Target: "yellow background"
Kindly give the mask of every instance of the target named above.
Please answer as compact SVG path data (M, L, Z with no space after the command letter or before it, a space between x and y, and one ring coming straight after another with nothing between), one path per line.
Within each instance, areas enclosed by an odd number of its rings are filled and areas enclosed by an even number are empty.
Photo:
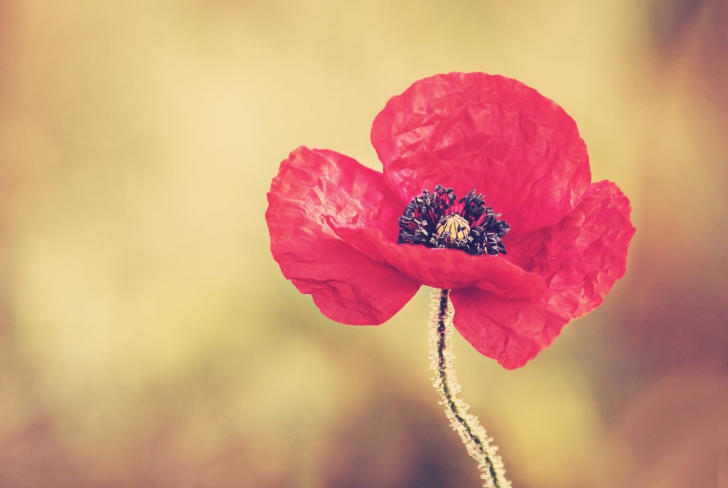
M283 278L268 249L265 194L282 158L299 145L337 150L379 170L369 139L370 123L389 98L424 76L451 71L481 71L515 77L560 103L577 122L590 150L593 178L615 180L633 202L636 229L627 272L599 309L569 325L555 344L521 370L506 371L455 337L456 364L466 399L499 445L515 488L707 488L728 486L728 283L728 8L724 1L545 1L128 0L0 0L0 488L90 487L421 488L479 486L475 465L446 423L429 380L426 333L427 289L384 326L358 329L333 323Z

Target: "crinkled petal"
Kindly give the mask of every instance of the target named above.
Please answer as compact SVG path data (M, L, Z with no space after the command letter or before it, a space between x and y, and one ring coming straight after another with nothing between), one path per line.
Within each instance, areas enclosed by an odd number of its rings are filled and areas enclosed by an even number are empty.
M624 275L629 245L635 230L630 221L631 207L627 198L614 183L603 181L591 185L579 206L557 225L525 237L522 241L513 243L507 258L524 269L542 275L550 288L536 300L505 300L485 291L476 289L454 290L451 295L455 310L454 325L466 339L481 353L497 360L508 369L521 367L541 350L550 345L569 321L583 315L603 303L604 298L616 281Z
M512 235L523 234L555 224L578 205L591 180L587 150L574 121L559 105L522 83L512 79L480 73L451 73L418 80L402 94L392 98L374 120L371 135L372 142L384 167L384 174L390 185L406 202L425 189L431 190L438 184L453 188L458 196L463 196L472 189L484 195L488 204L512 225Z
M476 288L460 290L452 290L451 297L455 311L453 323L462 336L482 354L496 360L507 369L515 369L523 366L553 341L570 317L549 312L546 300L507 300ZM547 292L549 297L553 296L553 292Z
M285 277L291 280L300 292L311 295L323 314L335 321L354 325L379 324L386 321L407 303L419 288L418 284L388 265L375 262L336 236L329 227L326 218L352 226L377 228L382 232L396 232L396 219L391 213L400 211L401 204L388 190L381 174L365 167L352 159L332 151L310 149L302 147L295 150L281 164L278 175L274 178L268 196L269 205L266 216L270 234L273 258L278 262Z
M450 249L434 249L419 245L399 245L389 240L378 229L360 228L337 225L332 220L331 225L338 236L377 262L389 264L415 281L434 288L447 289L456 289L474 286L489 290L492 294L503 297L515 298L536 297L542 294L546 289L545 281L537 274L528 272L497 256L472 256L460 250Z
M575 318L581 316L602 304L605 297L616 281L625 274L628 249L635 230L630 220L631 208L629 200L614 183L606 180L592 184L578 207L555 226L535 232L512 245L507 259L525 269L539 274L549 283L549 287L556 295L554 306L567 311L570 316Z

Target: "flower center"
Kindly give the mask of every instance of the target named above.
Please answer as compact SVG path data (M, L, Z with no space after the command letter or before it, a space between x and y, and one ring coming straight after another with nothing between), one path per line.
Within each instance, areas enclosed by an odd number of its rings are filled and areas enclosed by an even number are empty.
M483 196L472 190L457 203L453 189L436 185L434 192L424 191L410 201L399 220L400 230L398 244L419 244L434 248L449 248L460 249L472 255L488 254L492 255L505 254L506 250L501 239L510 231L510 224L497 218L501 215L495 214L492 208L486 205Z
M470 225L467 220L458 214L454 213L454 214L445 215L438 221L436 228L436 233L437 237L442 239L447 243L451 245L458 243L466 243L470 233Z

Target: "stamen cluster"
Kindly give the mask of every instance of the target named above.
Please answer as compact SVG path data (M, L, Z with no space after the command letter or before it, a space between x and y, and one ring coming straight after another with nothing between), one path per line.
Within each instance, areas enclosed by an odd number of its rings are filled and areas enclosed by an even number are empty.
M436 185L433 193L425 190L410 201L399 220L400 232L397 244L420 244L433 248L451 248L460 249L472 255L490 254L489 255L507 254L501 239L510 231L510 226L506 221L498 220L501 214L495 214L491 206L486 206L483 194L476 194L474 189L456 203L456 197L452 188L445 188L440 185Z

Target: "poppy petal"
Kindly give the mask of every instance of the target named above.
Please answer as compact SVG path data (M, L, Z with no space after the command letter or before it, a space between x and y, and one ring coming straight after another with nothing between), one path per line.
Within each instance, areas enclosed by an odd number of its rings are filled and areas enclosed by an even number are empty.
M538 273L547 281L549 288L540 298L533 300L505 300L486 291L476 289L452 290L451 297L455 309L454 326L481 353L496 360L509 370L521 367L541 350L550 345L569 321L583 315L603 303L604 298L616 281L625 274L628 248L635 230L630 221L631 207L627 198L614 183L604 181L592 184L579 206L557 225L537 232L512 245L508 259L530 271Z
M455 312L453 323L455 327L465 339L483 355L495 359L506 369L515 369L523 366L543 349L551 344L565 324L569 322L571 317L550 313L544 300L505 300L489 292L473 288L460 290L453 290L450 295Z
M450 249L434 249L419 245L399 245L387 239L380 230L338 225L331 220L330 225L339 237L377 262L389 264L416 282L435 288L446 289L455 289L475 286L488 290L495 295L511 298L528 298L540 296L546 289L545 281L539 275L525 271L512 263L497 256L472 256L460 250Z
M473 189L484 195L488 204L512 225L512 235L523 234L555 224L578 205L591 180L587 150L574 121L559 105L522 83L512 79L480 73L451 73L418 80L403 93L390 99L374 121L371 133L371 140L384 166L384 175L393 190L397 191L405 202L426 189L432 190L437 184L453 188L458 196L463 196Z
M507 259L527 270L538 273L549 283L549 288L556 293L555 304L575 318L585 314L602 304L605 297L616 281L625 274L628 249L635 230L630 221L631 208L629 200L614 183L606 180L592 184L578 207L555 226L534 233L513 244Z
M391 230L393 219L396 232L396 218L388 214L399 211L401 205L386 187L382 174L365 167L356 161L333 151L311 149L302 147L295 150L281 164L278 175L274 178L268 196L269 205L266 215L271 241L271 251L285 277L291 280L301 293L310 294L322 313L333 320L351 325L380 324L386 321L406 304L418 290L419 285L390 266L375 262L337 237L326 222L326 218L349 225Z

